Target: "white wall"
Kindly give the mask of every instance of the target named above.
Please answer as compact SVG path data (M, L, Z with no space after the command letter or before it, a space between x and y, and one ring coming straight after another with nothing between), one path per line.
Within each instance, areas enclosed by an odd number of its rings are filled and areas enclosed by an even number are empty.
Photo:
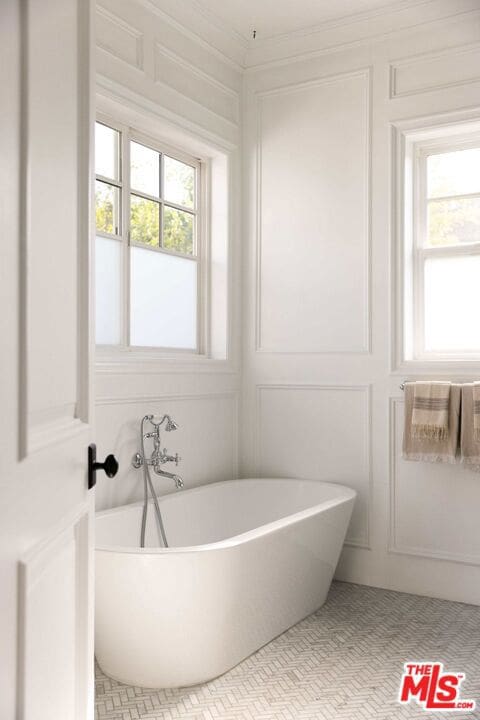
M166 466L167 470L176 471L183 477L186 487L238 476L239 321L238 316L239 263L236 236L238 221L240 123L242 76L236 63L174 19L167 2L155 4L146 0L101 0L97 4L97 95L99 108L177 145L188 142L194 147L224 157L228 165L231 201L228 221L230 238L228 314L230 327L227 360L188 362L117 362L114 357L98 360L96 371L96 439L99 457L114 451L120 463L120 472L115 479L99 476L96 493L97 509L137 500L142 494L142 473L131 468L131 457L139 448L139 423L145 413L171 413L181 426L177 432L162 437L170 452L181 454L182 461L178 468ZM173 482L156 478L154 483L160 493L173 491Z
M480 6L467 0L447 3L439 1L371 21L299 34L255 46L248 56L245 86L245 313L242 445L242 475L290 475L343 482L358 489L359 497L337 575L341 579L480 604L480 475L455 468L401 461L403 397L399 387L407 370L396 368L390 351L393 337L395 257L392 214L392 122L480 106Z

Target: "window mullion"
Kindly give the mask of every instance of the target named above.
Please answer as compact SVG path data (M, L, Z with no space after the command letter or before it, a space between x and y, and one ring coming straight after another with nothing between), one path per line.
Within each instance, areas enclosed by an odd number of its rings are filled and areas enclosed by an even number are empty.
M415 161L415 169L413 183L413 214L414 218L413 237L413 290L414 296L413 300L414 328L414 350L417 357L422 355L424 351L424 264L423 247L425 243L426 231L426 155L417 151Z
M121 189L122 185L122 184L121 180L116 180L107 176L99 175L101 174L96 174L95 176L96 180L97 180L106 184L114 186L120 189Z
M417 250L426 258L431 258L454 257L469 255L476 255L480 254L480 243L470 243L472 244L464 243L466 244L423 247Z
M477 199L480 198L480 192L475 193L467 193L454 195L438 196L428 198L428 203L432 203L448 201L459 200Z
M161 201L160 197L158 196L150 195L142 191L137 190L134 188L130 188L130 192L131 194L144 199L157 203Z
M124 251L123 255L124 261L123 265L124 269L123 277L122 328L123 329L122 342L124 349L128 350L130 347L130 265L131 261L130 252L130 141L128 132L122 133L122 159L121 159L123 190L123 241Z
M164 219L164 204L162 200L160 200L159 203L159 248L164 249L163 231Z
M160 212L159 243L160 248L164 248L164 209L163 200L165 192L165 170L164 155L163 151L160 155L160 199L161 197L159 212Z

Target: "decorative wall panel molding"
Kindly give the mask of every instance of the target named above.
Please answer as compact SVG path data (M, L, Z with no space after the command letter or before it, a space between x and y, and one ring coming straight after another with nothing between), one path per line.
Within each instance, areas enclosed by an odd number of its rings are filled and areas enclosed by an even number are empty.
M27 433L27 447L28 455L50 445L67 440L80 433L87 431L88 427L85 423L75 416L75 404L68 404L68 405L51 408L41 413L33 413L30 415Z
M48 698L48 706L58 718L65 715L69 709L68 717L80 717L77 704L86 695L87 689L76 685L87 681L83 664L84 648L88 635L88 605L83 598L89 591L89 555L88 534L89 512L86 506L81 511L61 524L49 537L24 554L19 563L19 609L18 618L19 660L18 717L23 719L36 716L36 708L30 706L33 697L42 708L47 706L44 699ZM63 635L65 642L61 645L55 645L57 653L50 654L52 633ZM41 671L48 657L49 673ZM60 648L62 656L57 655ZM56 706L58 714L54 712Z
M261 477L296 477L335 482L352 487L358 494L351 524L347 537L347 544L368 549L370 544L369 519L372 491L370 385L337 386L333 385L264 384L256 386L256 405L255 460L256 472Z
M162 9L159 2L155 0L136 0L137 3L151 13L153 17L163 25L170 36L177 32L182 39L182 43L192 43L202 48L213 58L236 72L241 72L244 66L245 46L231 33L226 34L223 27L219 28L217 23L212 24L196 3L182 3L174 2L167 12Z
M194 100L229 122L239 124L239 94L177 54L159 43L155 43L154 54L154 81L169 86L190 99Z
M478 505L480 501L479 475L455 465L402 461L401 454L404 398L391 398L389 410L390 420L390 487L389 552L430 559L480 566L480 539L478 529ZM463 544L465 551L460 550Z
M390 98L404 97L415 94L469 84L480 81L480 44L476 43L453 48L449 48L439 52L427 53L395 61L390 64Z
M206 393L191 393L187 394L177 393L156 394L148 395L138 395L134 394L125 396L116 395L100 397L96 399L95 406L134 404L142 404L148 402L160 402L172 400L177 401L211 400L226 399L238 399L238 390Z
M257 93L256 243L256 351L275 353L368 353L370 349L370 247L371 243L370 196L371 72L367 68ZM344 121L338 122L338 112L343 112Z
M142 492L142 475L131 467L131 457L138 449L138 434L140 420L145 413L170 413L178 423L180 429L168 437L168 449L177 451L183 460L177 471L183 477L186 487L192 487L207 482L219 481L239 477L239 408L238 391L202 393L158 393L146 396L115 396L99 398L96 405L97 430L97 446L114 452L119 462L123 479L121 485L114 479L103 478L96 491L97 508L103 509L139 500ZM162 493L170 490L170 482L157 479L158 491Z
M143 70L144 64L144 37L142 32L128 23L123 19L114 14L97 4L96 17L96 29L97 33L96 42L98 47L112 56L139 70Z

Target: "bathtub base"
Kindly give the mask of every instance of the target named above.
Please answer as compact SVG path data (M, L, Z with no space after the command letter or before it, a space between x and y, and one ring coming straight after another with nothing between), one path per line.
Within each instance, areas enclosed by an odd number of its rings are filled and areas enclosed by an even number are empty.
M241 535L231 540L193 548L138 550L126 551L96 550L96 655L100 666L106 675L126 684L149 688L174 688L198 685L221 675L322 606L325 601L343 543L352 508L354 493L317 512L311 512L287 522L276 523L266 530Z
M255 654L293 627L300 622L319 610L326 601L327 597L325 597L321 604L316 608L275 636L248 654L236 660L233 664L218 671L211 670L216 674L209 674L201 673L195 676L193 674L188 682L186 678L181 684L171 684L172 680L157 674L146 673L152 682L143 682L143 674L141 682L137 674L126 676L118 676L111 672L108 667L104 667L103 663L99 659L97 655L95 657L103 673L110 678L122 684L149 689L177 689L187 687L193 687L210 682L222 676L236 667L250 656ZM136 676L136 682L132 679Z

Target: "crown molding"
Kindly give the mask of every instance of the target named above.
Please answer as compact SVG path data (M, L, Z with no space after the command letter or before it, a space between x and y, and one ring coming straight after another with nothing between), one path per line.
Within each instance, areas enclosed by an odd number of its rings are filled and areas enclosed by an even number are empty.
M202 4L201 0L189 0L189 7L193 7L196 12L198 13L210 23L218 28L223 33L227 34L233 41L237 43L246 50L248 50L250 43L250 38L237 31L231 27L221 18L219 16L208 9Z
M292 62L296 62L386 39L432 24L448 22L476 17L480 12L477 0L414 0L395 0L382 8L346 15L286 33L252 39L228 26L227 22L204 6L205 0L136 0L137 3L240 74L258 71Z
M204 0L188 0L188 12L185 12L185 0L139 0L144 4L155 8L173 22L185 28L223 57L234 63L236 70L253 71L295 60L299 60L328 52L332 52L396 35L430 23L464 17L472 13L478 13L478 0L458 0L454 3L450 0L396 0L381 8L350 14L292 31L254 40L228 26L224 20L204 6Z
M454 11L450 0L423 0L415 3L404 3L386 13L373 16L369 19L365 16L342 24L326 26L301 34L291 34L257 46L253 51L251 47L247 53L247 65L245 70L248 74L271 68L315 58L323 55L350 49L397 37L424 27L439 27L456 20L465 20L477 18L480 12L477 0L459 0Z
M260 37L256 40L248 39L247 44L248 49L254 49L255 47L277 43L320 33L329 30L364 21L371 21L379 17L396 13L406 9L414 8L434 2L437 0L396 0L382 7L348 14L332 18L312 25L308 25L290 32L273 34L264 38Z

